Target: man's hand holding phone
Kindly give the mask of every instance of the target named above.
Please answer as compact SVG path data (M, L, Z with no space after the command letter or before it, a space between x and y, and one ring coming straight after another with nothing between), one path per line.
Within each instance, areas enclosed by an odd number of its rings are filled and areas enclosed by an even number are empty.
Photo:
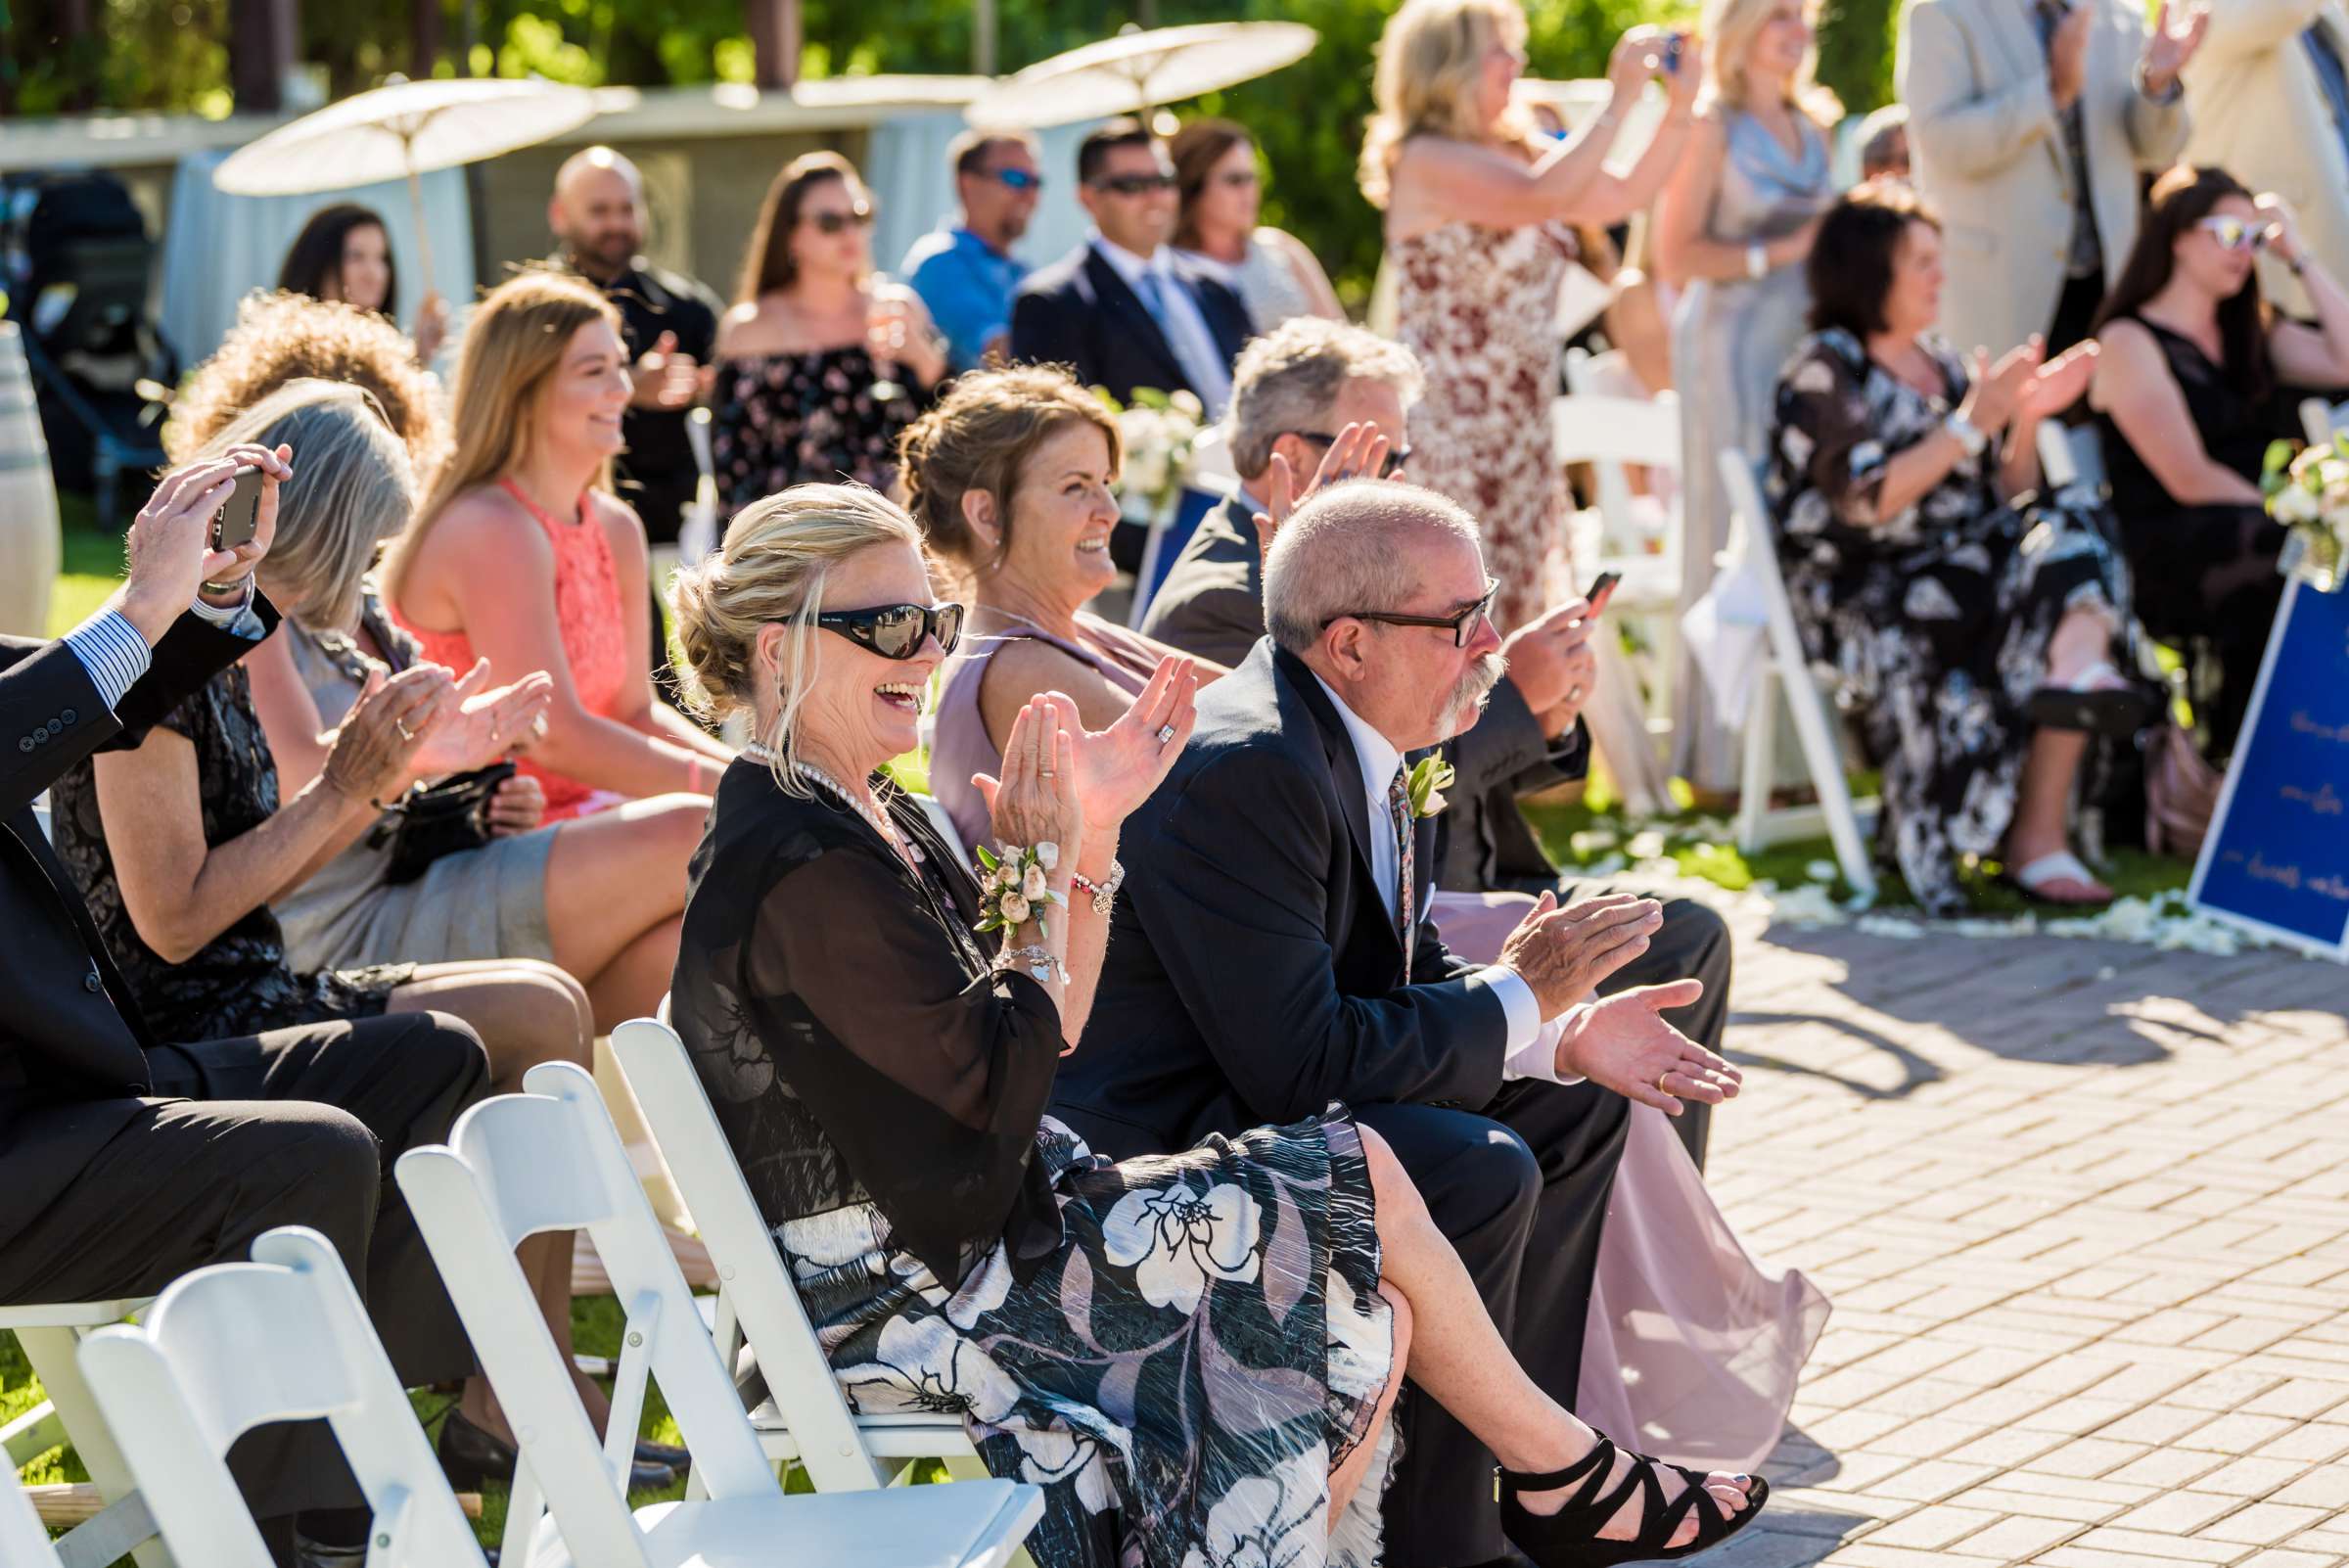
M1540 723L1543 734L1554 740L1572 728L1596 682L1596 657L1591 640L1595 623L1618 582L1618 574L1602 574L1584 598L1557 606L1537 621L1515 630L1503 644L1509 678Z

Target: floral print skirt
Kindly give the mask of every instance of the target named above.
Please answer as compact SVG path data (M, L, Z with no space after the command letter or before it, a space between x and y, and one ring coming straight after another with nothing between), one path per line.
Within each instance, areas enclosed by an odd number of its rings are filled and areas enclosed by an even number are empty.
M1857 716L1870 761L1882 769L1879 837L1920 906L1934 915L1961 914L1969 904L1958 877L1958 856L1997 854L2012 818L2032 732L2023 705L2046 680L2048 645L2058 623L2074 607L2098 605L2127 626L2131 600L2128 571L2097 510L2050 503L2024 513L2000 507L1950 543L1921 543L1845 560L1831 576L1804 559L1788 564L1788 591L1813 655L1837 666L1839 702Z
M1371 1428L1394 1360L1391 1312L1377 1291L1380 1264L1371 1192L1358 1130L1336 1109L1319 1120L1213 1139L1187 1153L1109 1163L1049 1118L1038 1128L1037 1150L1060 1203L1063 1246L1022 1282L1000 1245L952 1292L888 1239L880 1212L866 1204L782 1223L775 1234L849 1402L859 1411L949 1410L962 1416L990 1474L1042 1486L1046 1509L1026 1546L1043 1568L1301 1568L1378 1561L1380 1498L1394 1457L1390 1432ZM1377 1444L1372 1469L1332 1536L1328 1518L1330 1471L1364 1441Z

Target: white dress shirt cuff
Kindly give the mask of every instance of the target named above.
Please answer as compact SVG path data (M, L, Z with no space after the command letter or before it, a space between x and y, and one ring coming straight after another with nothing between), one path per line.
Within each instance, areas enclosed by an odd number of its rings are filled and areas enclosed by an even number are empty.
M1583 1081L1579 1076L1560 1076L1556 1064L1556 1050L1567 1023L1579 1009L1574 1009L1546 1022L1540 1017L1539 1003L1529 984L1511 968L1496 964L1480 971L1478 977L1501 1002L1508 1026L1501 1076L1504 1082L1525 1078L1559 1084L1576 1084Z
M264 628L258 616L253 609L255 589L253 577L249 576L245 580L245 593L241 603L225 606L213 606L200 596L190 605L191 613L210 625L253 641L261 640Z
M147 671L151 663L151 649L129 621L116 610L105 609L66 634L63 640L87 671L111 714L129 691Z

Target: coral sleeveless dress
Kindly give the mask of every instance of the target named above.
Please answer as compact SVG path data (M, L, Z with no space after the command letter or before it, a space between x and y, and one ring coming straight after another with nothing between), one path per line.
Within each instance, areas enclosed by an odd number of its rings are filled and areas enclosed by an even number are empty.
M580 492L575 520L561 520L537 506L512 480L502 479L497 483L545 530L555 556L555 601L561 639L579 703L590 713L613 717L632 670L615 565L607 534L593 517L587 491ZM537 765L526 755L519 760L520 772L539 779L546 798L545 821L550 823L586 814L618 801L611 793ZM464 630L437 631L418 625L393 605L393 618L420 642L425 657L463 674L479 657ZM492 677L499 685L520 678L530 671L493 669Z

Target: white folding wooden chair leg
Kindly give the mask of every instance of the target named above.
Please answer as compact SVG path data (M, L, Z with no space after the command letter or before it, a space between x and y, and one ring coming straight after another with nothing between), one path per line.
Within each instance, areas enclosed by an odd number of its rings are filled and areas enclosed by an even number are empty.
M15 1568L60 1568L59 1560L29 1498L24 1494L12 1466L9 1474L0 1480L0 1562Z
M213 1265L183 1276L160 1296L140 1325L99 1329L80 1346L79 1361L115 1428L161 1531L185 1568L267 1568L271 1558L223 1459L233 1442L256 1425L291 1419L326 1418L371 1510L369 1568L479 1568L485 1561L336 1251L323 1235L305 1226L267 1231L253 1243L253 1263Z
M1728 499L1748 540L1747 554L1765 587L1771 672L1787 703L1845 883L1863 898L1873 899L1876 884L1844 771L1841 750L1809 666L1777 563L1771 522L1764 506L1753 463L1738 449L1725 448L1718 457ZM1745 718L1744 775L1741 788L1739 843L1749 851L1762 843L1761 812L1767 809L1775 712L1762 701L1772 682L1765 678Z
M104 1568L127 1553L142 1568L170 1568L173 1558L165 1544L156 1539L153 1518L115 1438L84 1378L74 1354L84 1334L120 1320L146 1304L143 1299L0 1310L0 1328L12 1329L47 1397L45 1404L12 1421L0 1437L13 1467L62 1441L71 1442L107 1508L65 1535L56 1549L67 1568Z
M510 1562L535 1568L666 1568L690 1554L707 1568L771 1563L782 1549L808 1564L854 1560L863 1568L991 1568L1004 1562L1041 1511L1041 1492L1007 1482L820 1498L785 1498L642 1191L592 1080L576 1064L549 1063L530 1070L524 1094L498 1096L469 1108L451 1130L450 1145L410 1150L394 1172L553 1517ZM625 1314L609 1432L599 1443L512 1251L530 1234L585 1228L606 1264ZM629 1510L623 1494L647 1376L657 1376L711 1498Z

